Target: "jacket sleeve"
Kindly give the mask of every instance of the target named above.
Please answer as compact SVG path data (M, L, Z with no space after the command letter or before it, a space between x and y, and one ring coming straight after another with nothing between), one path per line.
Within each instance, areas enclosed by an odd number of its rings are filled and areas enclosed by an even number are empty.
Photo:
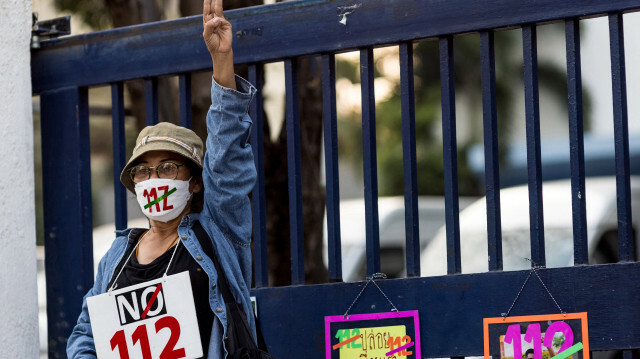
M212 104L208 112L206 120L208 133L206 144L207 148L203 168L203 178L205 189L205 206L210 216L226 237L236 249L249 247L251 238L251 208L248 195L253 189L256 179L256 171L253 159L252 147L248 144L252 122L248 114L248 108L256 90L250 83L236 75L237 91L223 87L212 80L212 87L211 92Z
M94 283L94 287L90 289L83 299L82 310L77 322L68 340L67 347L67 357L70 359L75 359L96 358L96 353L92 330L88 312L87 301L85 300L89 297L96 295L96 286Z

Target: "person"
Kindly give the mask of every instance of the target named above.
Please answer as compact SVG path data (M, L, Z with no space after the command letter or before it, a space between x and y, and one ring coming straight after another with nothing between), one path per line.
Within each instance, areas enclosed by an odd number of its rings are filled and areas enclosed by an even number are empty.
M251 148L248 142L251 124L247 109L256 91L252 85L234 74L231 24L223 16L223 0L204 0L203 11L204 39L213 62L212 103L207 115L207 150L204 157L202 140L191 130L163 122L146 128L140 132L132 155L121 174L120 180L128 190L135 193L142 210L149 220L149 229L128 229L116 232L117 237L99 264L95 283L84 298L81 313L68 341L67 354L69 358L96 358L96 352L87 302L87 298L161 277L165 271L169 275L185 271L189 272L204 358L227 358L227 351L224 340L229 325L226 305L217 285L218 274L223 274L234 299L240 303L255 341L255 323L249 293L251 278L251 210L248 195L255 185L256 173ZM192 228L198 221L213 242L214 253L223 273L218 273Z
M528 349L525 353L525 358L528 359L534 359L534 349Z

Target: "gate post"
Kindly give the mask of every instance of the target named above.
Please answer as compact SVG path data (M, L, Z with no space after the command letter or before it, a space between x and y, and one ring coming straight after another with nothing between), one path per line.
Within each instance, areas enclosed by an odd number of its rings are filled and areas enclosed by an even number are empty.
M81 309L82 299L93 283L92 219L88 111L88 93L87 88L72 87L41 94L41 117L44 221L45 265L47 281L47 307L49 358L66 358L66 342Z

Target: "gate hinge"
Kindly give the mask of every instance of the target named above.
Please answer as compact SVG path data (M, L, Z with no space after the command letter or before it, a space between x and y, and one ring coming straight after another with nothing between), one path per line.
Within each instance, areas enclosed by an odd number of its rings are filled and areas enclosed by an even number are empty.
M40 49L40 42L41 38L47 39L70 34L70 15L43 21L38 21L38 13L34 12L31 17L33 21L32 26L31 49Z

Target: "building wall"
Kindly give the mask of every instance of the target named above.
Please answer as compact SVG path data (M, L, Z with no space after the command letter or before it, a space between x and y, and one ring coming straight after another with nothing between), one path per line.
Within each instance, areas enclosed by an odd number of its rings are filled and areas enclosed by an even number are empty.
M2 158L3 169L0 181L0 303L2 318L0 325L0 347L4 356L16 358L37 358L39 351L37 294L36 283L36 257L33 146L33 127L31 97L30 58L29 46L31 26L31 0L1 0L0 5L0 46L2 52L0 59L0 154Z

